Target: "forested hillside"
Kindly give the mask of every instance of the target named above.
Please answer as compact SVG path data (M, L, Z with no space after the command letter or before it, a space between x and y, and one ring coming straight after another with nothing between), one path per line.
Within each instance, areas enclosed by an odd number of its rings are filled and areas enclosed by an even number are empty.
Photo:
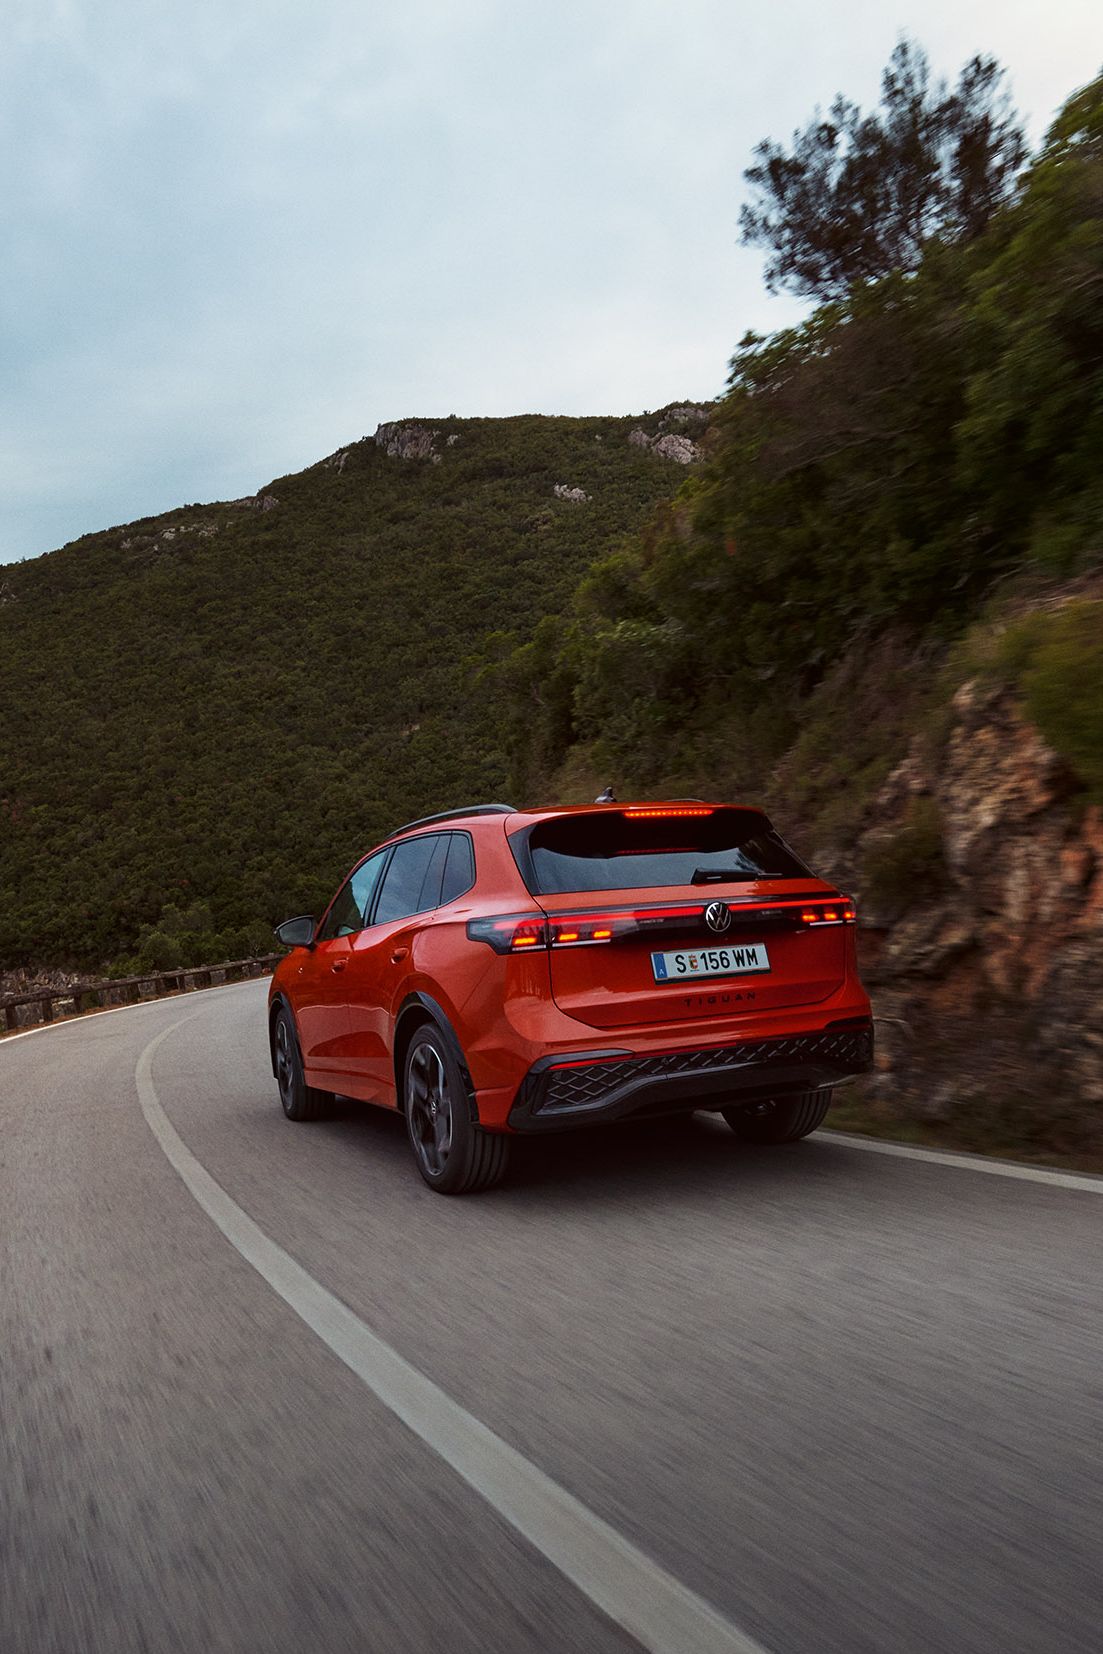
M144 964L184 963L270 946L272 921L320 905L353 856L403 820L463 801L501 797L506 779L493 702L477 682L476 665L526 639L543 615L565 610L582 570L629 535L670 487L703 416L677 410L638 419L448 419L386 427L299 474L275 479L250 500L182 509L81 539L55 553L0 571L0 967L125 963L139 945Z

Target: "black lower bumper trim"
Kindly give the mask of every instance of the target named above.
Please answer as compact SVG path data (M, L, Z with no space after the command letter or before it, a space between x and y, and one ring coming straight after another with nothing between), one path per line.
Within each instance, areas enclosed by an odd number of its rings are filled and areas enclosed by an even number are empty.
M779 1096L830 1087L870 1069L873 1051L873 1027L868 1020L853 1020L813 1033L743 1041L727 1046L643 1056L620 1052L571 1058L565 1055L541 1059L527 1074L508 1118L513 1130L530 1133L564 1129L590 1121L604 1121L640 1114L672 1112L682 1108L721 1108L727 1101Z

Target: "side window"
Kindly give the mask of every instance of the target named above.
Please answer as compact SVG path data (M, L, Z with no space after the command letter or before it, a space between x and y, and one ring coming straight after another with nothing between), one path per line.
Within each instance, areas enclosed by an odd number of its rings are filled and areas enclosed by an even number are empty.
M361 928L370 920L370 909L387 856L387 850L382 850L367 860L353 873L349 882L356 907L360 915L360 925L356 928Z
M471 837L465 832L455 832L449 835L450 843L440 899L442 904L453 901L470 889L475 882L475 867Z
M424 911L439 904L440 886L448 835L427 834L401 842L395 847L381 890L373 920L373 924L381 924Z
M341 889L331 907L324 923L318 934L318 940L322 941L351 934L361 928L361 918L353 897L351 879Z
M364 927L366 914L388 852L384 850L371 857L354 871L334 901L318 939L324 940L356 933Z

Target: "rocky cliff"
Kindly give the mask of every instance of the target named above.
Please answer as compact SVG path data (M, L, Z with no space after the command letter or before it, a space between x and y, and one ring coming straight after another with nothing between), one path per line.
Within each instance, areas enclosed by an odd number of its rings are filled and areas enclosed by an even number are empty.
M860 867L883 867L885 847L911 842L912 856L899 859L897 881L871 878L864 901L860 948L878 1019L878 1072L867 1093L888 1116L965 1130L965 1136L982 1138L985 1121L1013 1134L1012 1117L1033 1110L1038 1143L1083 1152L1103 1151L1103 811L1086 800L1079 778L1028 718L1016 693L975 678L964 683L952 698L948 728L936 744L920 735L875 798L856 853Z

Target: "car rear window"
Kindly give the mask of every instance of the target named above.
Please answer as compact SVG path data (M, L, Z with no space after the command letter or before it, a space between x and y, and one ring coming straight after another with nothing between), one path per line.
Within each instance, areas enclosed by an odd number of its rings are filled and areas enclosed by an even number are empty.
M510 842L530 893L538 895L715 883L773 878L807 878L810 871L776 833L765 816L758 810L718 807L702 815L633 815L618 811L552 818L513 834Z

